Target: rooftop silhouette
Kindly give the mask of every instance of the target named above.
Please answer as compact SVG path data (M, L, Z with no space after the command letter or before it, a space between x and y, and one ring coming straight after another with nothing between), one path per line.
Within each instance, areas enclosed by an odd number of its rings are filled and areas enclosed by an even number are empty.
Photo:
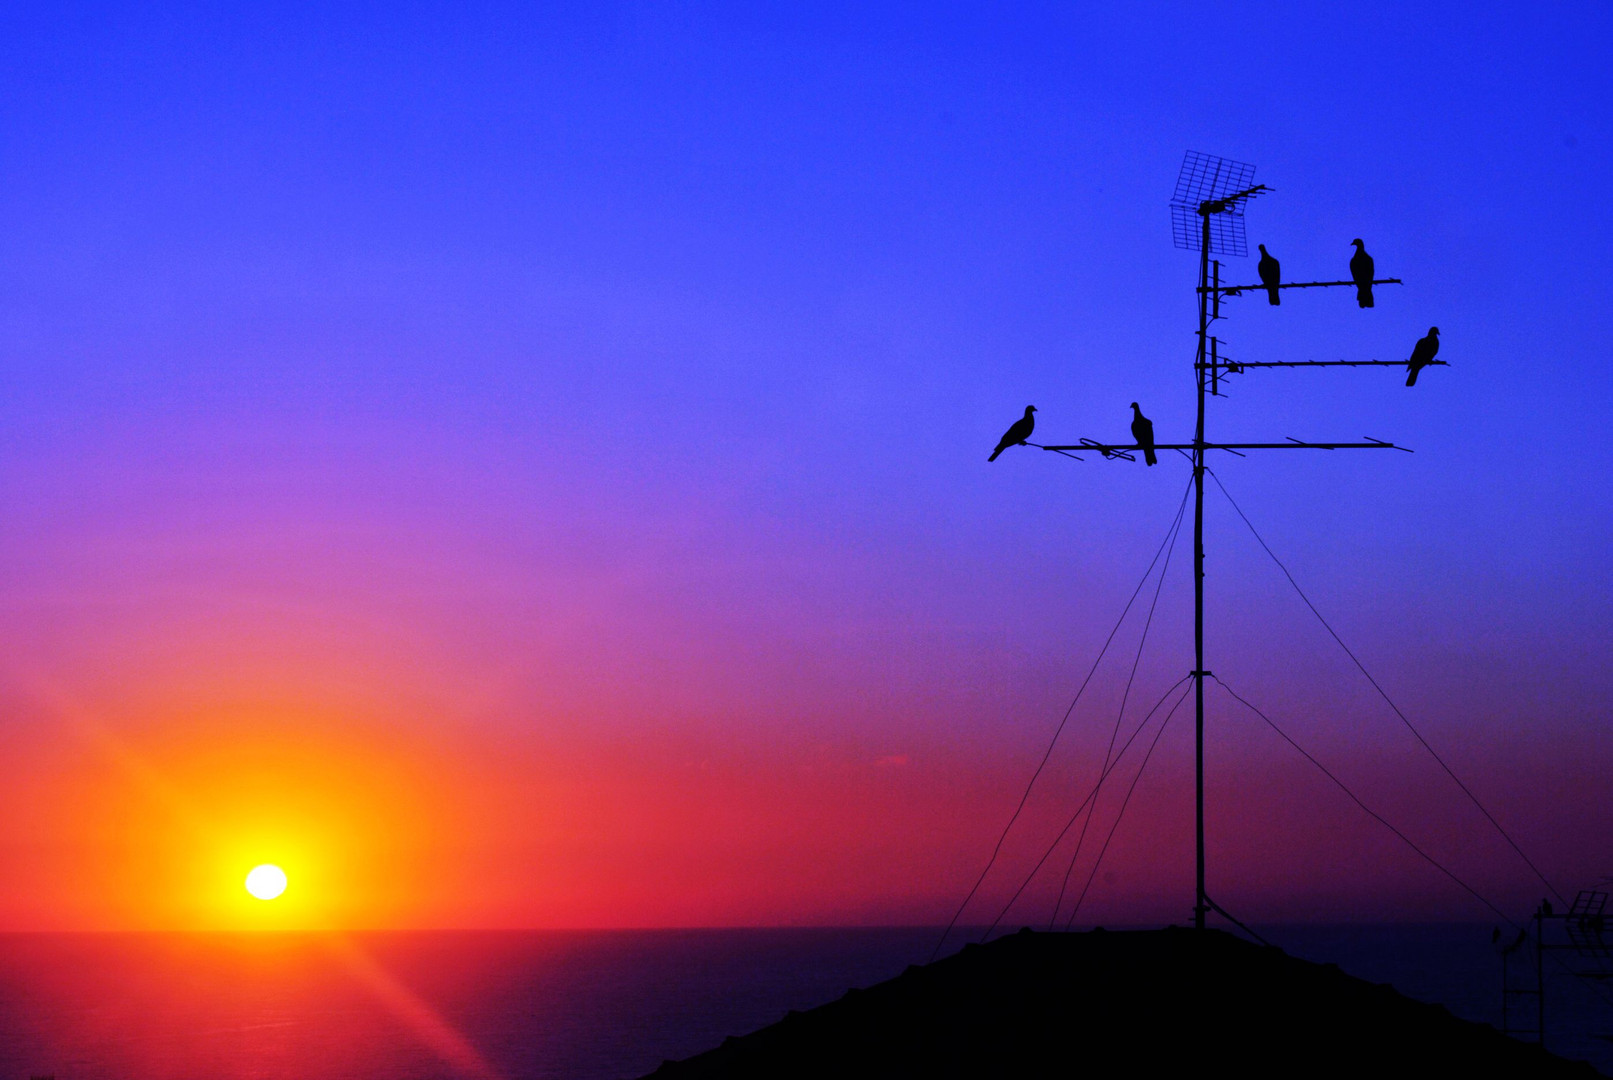
M1589 1078L1600 1075L1586 1063L1568 1061L1380 985L1216 931L1168 930L1042 934L1026 930L933 963L809 1011L789 1013L782 1021L683 1061L665 1063L651 1075L657 1078L971 1076L1045 1075L1054 1061L1060 1071L1176 1075L1231 1069L1235 1075L1516 1075Z

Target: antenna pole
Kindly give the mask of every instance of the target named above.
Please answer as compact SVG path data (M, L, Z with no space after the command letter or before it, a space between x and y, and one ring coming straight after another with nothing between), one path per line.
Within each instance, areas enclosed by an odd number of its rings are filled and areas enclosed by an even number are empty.
M1190 456L1193 472L1194 516L1193 538L1194 646L1195 737L1195 929L1204 930L1209 911L1227 914L1215 905L1206 890L1205 793L1205 679L1212 674L1205 669L1204 586L1204 481L1209 449L1245 456L1245 451L1307 449L1409 449L1366 436L1363 442L1311 442L1294 439L1271 443L1209 443L1206 436L1207 397L1221 396L1219 382L1223 367L1229 376L1250 368L1361 366L1400 367L1405 361L1354 360L1235 363L1220 356L1220 340L1210 335L1211 326L1221 318L1221 298L1267 289L1268 285L1223 285L1221 260L1211 258L1212 253L1247 256L1243 210L1249 201L1272 190L1264 184L1253 184L1254 165L1188 151L1170 204L1173 242L1177 248L1199 251L1196 424L1192 443L1127 444L1082 439L1079 444L1041 445L1041 449L1076 457L1081 450L1099 454L1106 460L1135 461L1137 452L1178 451ZM1271 288L1302 288L1359 287L1354 280L1297 282ZM1372 284L1400 284L1397 278L1375 279Z
M1204 507L1205 429L1209 311L1209 294L1202 288L1209 284L1211 237L1211 209L1204 205L1200 210L1202 225L1197 373L1197 416L1193 453L1195 500L1194 539L1195 733L1196 873L1195 929L1204 930L1208 906L1205 881L1204 775L1204 676L1203 513Z

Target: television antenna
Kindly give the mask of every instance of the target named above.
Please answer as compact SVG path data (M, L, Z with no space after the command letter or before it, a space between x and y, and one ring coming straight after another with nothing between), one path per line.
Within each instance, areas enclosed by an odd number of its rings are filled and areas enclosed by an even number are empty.
M1406 367L1406 361L1360 360L1290 360L1235 364L1220 353L1220 340L1209 333L1214 322L1221 319L1221 300L1268 287L1264 285L1230 285L1222 283L1222 262L1211 255L1246 257L1248 253L1244 217L1245 205L1272 189L1253 182L1255 166L1189 150L1185 157L1170 204L1174 246L1199 252L1198 323L1196 359L1197 419L1192 443L1156 444L1154 450L1177 450L1189 456L1193 469L1194 507L1194 634L1195 754L1196 894L1193 925L1203 930L1207 914L1212 910L1229 919L1233 918L1210 898L1206 888L1204 807L1204 679L1214 674L1204 668L1204 476L1208 451L1225 451L1240 456L1257 451L1307 449L1392 449L1412 452L1391 442L1369 438L1359 442L1321 442L1294 440L1260 443L1212 443L1206 439L1206 404L1209 397L1219 396L1222 378L1252 369L1347 367ZM1075 445L1044 445L1042 449L1072 456L1086 450L1110 459L1134 460L1142 446L1083 439ZM1277 289L1356 287L1356 281L1285 282ZM1373 279L1372 285L1401 284L1400 278Z

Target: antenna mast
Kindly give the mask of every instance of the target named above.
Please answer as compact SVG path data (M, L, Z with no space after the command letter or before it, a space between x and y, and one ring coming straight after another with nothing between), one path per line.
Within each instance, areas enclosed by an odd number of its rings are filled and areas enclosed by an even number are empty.
M1359 366L1405 367L1405 361L1286 361L1235 365L1219 354L1220 341L1209 334L1212 323L1220 318L1220 301L1266 285L1222 285L1220 261L1211 254L1247 257L1244 205L1271 189L1252 182L1256 166L1190 151L1186 154L1170 205L1174 246L1199 252L1198 327L1195 364L1197 404L1194 438L1190 444L1156 444L1155 449L1185 451L1192 461L1194 485L1194 668L1191 674L1195 683L1195 836L1196 842L1194 926L1203 930L1208 911L1225 912L1209 897L1206 887L1204 797L1204 679L1212 673L1204 668L1204 476L1207 450L1221 450L1241 454L1254 450L1297 449L1406 449L1377 439L1353 443L1284 442L1212 444L1206 439L1206 406L1208 397L1219 396L1221 378L1251 368ZM1073 451L1096 451L1108 459L1132 460L1140 446L1083 440L1078 444L1041 448L1074 457ZM1278 288L1325 288L1357 285L1352 281L1282 283ZM1397 278L1374 279L1372 284L1400 284Z
M1219 316L1220 291L1211 287L1211 251L1248 255L1243 217L1243 204L1267 190L1264 185L1250 185L1255 167L1188 151L1172 200L1173 231L1178 247L1198 247L1200 258L1197 351L1195 364L1197 399L1195 434L1191 454L1194 487L1193 576L1194 595L1195 795L1195 928L1203 930L1209 908L1205 866L1204 769L1204 563L1203 528L1207 390L1218 375L1209 329L1212 319ZM1177 224L1190 210L1197 215L1201 227L1196 244L1188 246ZM1218 286L1220 263L1216 261L1215 278Z

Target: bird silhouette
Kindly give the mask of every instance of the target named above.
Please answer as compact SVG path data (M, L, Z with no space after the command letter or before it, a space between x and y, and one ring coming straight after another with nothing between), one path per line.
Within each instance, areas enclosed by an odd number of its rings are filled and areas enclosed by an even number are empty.
M1358 305L1362 308L1374 307L1372 288L1375 268L1374 260L1365 250L1363 241L1358 238L1351 242L1357 250L1350 260L1350 270L1358 292Z
M1152 466L1158 463L1154 447L1154 431L1152 422L1141 413L1138 403L1134 402L1130 404L1135 414L1131 423L1131 430L1138 446L1144 453L1146 464Z
M1439 331L1437 327L1431 327L1427 335L1419 340L1414 347L1408 362L1408 375L1405 386L1414 386L1421 369L1433 361L1439 349Z
M1261 280L1267 290L1270 305L1276 306L1280 304L1279 286L1280 282L1280 262L1270 255L1264 244L1258 244L1261 255L1258 264L1258 272Z
M988 459L993 462L1003 450L1014 445L1023 445L1033 432L1034 428L1034 419L1033 414L1038 410L1033 406L1027 406L1023 417L1012 424Z

